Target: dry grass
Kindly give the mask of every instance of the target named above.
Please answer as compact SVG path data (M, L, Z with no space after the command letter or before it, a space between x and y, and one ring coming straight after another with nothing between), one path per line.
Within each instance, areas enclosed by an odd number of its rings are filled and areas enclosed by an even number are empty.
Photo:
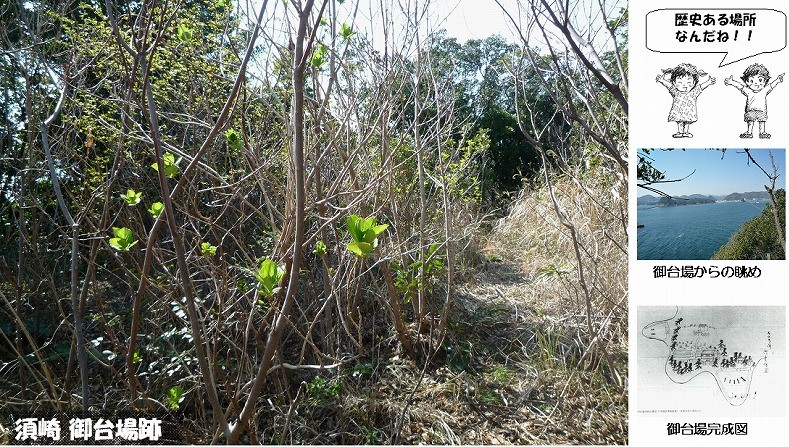
M481 444L624 444L627 440L627 390L610 377L602 366L592 368L579 364L585 349L580 340L582 329L572 326L572 320L541 311L539 302L528 295L529 283L514 265L501 261L478 273L479 280L459 289L454 304L447 356L428 367L420 383L421 369L413 361L392 351L376 359L373 377L353 378L349 370L333 377L342 384L343 391L336 397L299 405L302 419L286 442L328 443ZM626 360L622 352L616 352L618 373L624 375ZM395 437L402 418L402 431ZM272 420L267 416L261 415L260 421ZM412 399L408 398L419 382Z
M627 444L626 254L615 245L627 246L623 227L615 211L624 203L625 191L613 193L608 183L587 178L585 191L567 177L556 185L555 193L560 207L576 227L592 303L594 329L605 336L608 364L598 345L592 347L587 326L585 296L581 289L572 240L558 220L545 187L536 187L524 192L508 216L496 225L486 249L489 261L479 269L465 274L466 281L456 289L444 353L424 370L396 350L395 343L382 343L370 361L373 374L355 378L349 368L330 377L343 389L337 396L317 400L308 398L301 402L289 433L282 441L299 443L510 444ZM284 421L286 408L277 415L261 413L259 421Z
M588 287L594 327L601 337L615 345L626 346L627 288L627 191L614 176L593 175L576 172L574 176L566 175L553 183L554 196L559 210L575 228L585 281ZM536 186L524 190L507 217L499 221L492 232L487 249L489 256L516 264L527 278L525 294L533 298L545 313L567 320L580 320L586 317L586 295L583 290L578 262L571 234L558 217L546 186Z

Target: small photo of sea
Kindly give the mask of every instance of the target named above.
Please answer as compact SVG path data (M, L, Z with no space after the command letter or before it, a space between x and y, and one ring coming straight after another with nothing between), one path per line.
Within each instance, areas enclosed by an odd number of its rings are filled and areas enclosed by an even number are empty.
M637 210L637 260L785 260L786 233L785 188L785 149L664 149L638 149Z

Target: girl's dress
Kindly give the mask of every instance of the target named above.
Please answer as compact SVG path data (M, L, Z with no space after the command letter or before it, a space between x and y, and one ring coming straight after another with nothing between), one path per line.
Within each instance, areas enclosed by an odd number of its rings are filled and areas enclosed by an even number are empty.
M673 104L668 116L668 121L692 123L698 121L697 110L697 98L703 90L698 83L695 87L686 92L681 92L672 85L668 88L669 92L673 98Z

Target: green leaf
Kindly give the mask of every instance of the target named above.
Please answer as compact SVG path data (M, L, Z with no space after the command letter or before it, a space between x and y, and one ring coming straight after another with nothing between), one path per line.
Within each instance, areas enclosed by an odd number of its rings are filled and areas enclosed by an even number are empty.
M326 61L326 55L329 49L324 45L319 43L316 50L315 50L311 59L311 65L316 68L320 70Z
M168 153L164 155L165 165L165 176L168 178L174 178L180 171L177 164L181 160L176 161L173 154Z
M226 140L229 148L235 153L239 151L243 148L243 141L240 135L237 131L233 129L229 129L225 134Z
M133 239L133 235L130 229L126 227L120 227L122 228L114 227L113 232L116 237L124 239L124 240Z
M142 358L140 352L138 348L134 353L133 356L133 363L135 364L140 362Z
M177 38L183 42L189 42L193 40L194 34L193 30L189 26L185 24L179 24L177 28Z
M113 227L113 233L115 237L110 238L109 242L111 246L117 250L122 251L127 251L139 241L136 241L131 230L125 227L120 228L116 227Z
M177 410L185 398L183 389L179 386L175 386L168 389L167 402L173 410Z
M148 210L148 211L154 218L158 218L164 209L164 204L160 202L156 202L151 205L151 206Z
M163 162L165 169L165 176L168 178L174 178L180 171L177 165L180 161L180 159L176 161L173 154L168 152L163 155ZM154 170L158 172L158 163L154 162L151 166Z
M249 290L249 287L246 280L242 279L241 279L236 282L236 286L242 294Z
M374 236L372 237L376 238L381 234L388 228L388 224L380 224L382 225L377 225L372 227L371 229Z
M541 267L537 269L537 277L541 279L550 279L556 277L560 277L565 276L570 274L572 270L572 266L569 264L555 264L551 263L546 266Z
M142 196L142 192L136 192L132 189L128 189L126 194L120 194L120 197L130 206L134 206L140 203Z
M213 245L208 242L203 242L201 245L201 251L204 256L214 256L216 253L218 247Z
M340 30L340 35L346 40L350 39L355 33L353 30L351 26L346 23L343 23Z
M447 350L447 364L453 369L457 371L463 371L468 368L470 359L469 360L468 350L462 347L454 346L448 346L446 350Z
M279 284L285 272L284 266L278 265L272 260L267 258L263 261L254 275L259 284L259 289L267 296L271 297L273 294L275 289Z
M363 257L370 253L378 244L378 237L388 228L388 224L377 225L376 219L372 216L364 218L354 214L348 217L347 222L348 229L354 242L347 247L358 256Z
M347 245L348 250L349 250L353 253L359 257L364 257L371 253L374 249L374 246L372 244L365 242L354 242Z
M439 244L432 244L429 246L428 253L428 257L432 256L437 250L439 248Z
M348 230L353 240L359 242L363 240L363 233L359 229L359 222L362 218L359 216L354 214L347 217L347 224Z
M324 242L322 241L317 241L315 250L312 252L318 256L322 256L327 253L326 252L326 246Z
M376 221L372 216L367 218L362 218L358 220L358 228L360 232L364 235L365 234L376 225Z
M359 363L354 366L352 373L352 377L355 378L368 377L372 376L373 370L373 365L370 363Z
M329 381L320 376L316 376L313 380L307 383L307 392L311 398L321 400L338 396L342 390L341 384L339 382Z

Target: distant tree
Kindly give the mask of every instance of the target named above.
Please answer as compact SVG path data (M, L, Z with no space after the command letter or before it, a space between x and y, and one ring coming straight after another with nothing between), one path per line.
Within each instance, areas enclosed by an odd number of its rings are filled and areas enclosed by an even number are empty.
M482 192L487 204L499 205L502 199L521 188L522 179L534 176L539 171L540 163L537 151L519 129L516 111L517 103L511 64L516 55L521 55L521 49L496 35L483 39L472 39L460 45L456 38L446 37L446 31L441 31L431 38L429 53L422 62L432 75L419 80L418 84L394 83L391 89L406 100L403 113L391 117L393 129L408 131L416 123L434 122L442 112L437 102L429 100L431 92L430 83L437 78L448 87L445 92L452 92L454 115L465 117L456 121L452 130L454 143L460 143L466 134L474 135L485 131L490 141L490 147L483 154L485 170ZM527 98L520 98L521 104L528 100L530 105L541 116L540 125L547 125L556 111L556 107L542 88L537 74L527 69L522 76L530 89ZM417 70L417 61L407 61L403 63L411 73ZM414 102L420 102L419 116L415 118Z

